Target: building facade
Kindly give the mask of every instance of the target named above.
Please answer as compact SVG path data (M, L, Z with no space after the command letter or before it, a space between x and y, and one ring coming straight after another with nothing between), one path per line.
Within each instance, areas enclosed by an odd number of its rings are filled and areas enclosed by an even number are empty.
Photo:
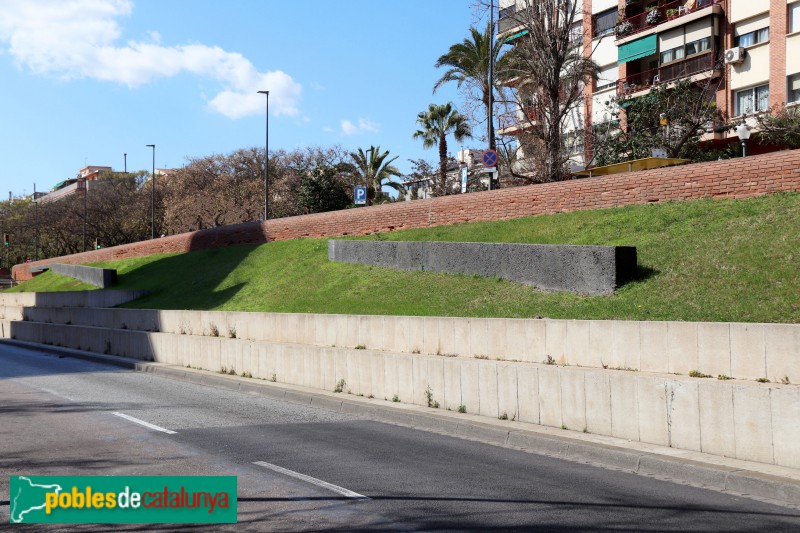
M88 190L93 182L97 180L102 172L111 172L113 167L103 166L87 166L80 169L76 178L65 180L55 185L52 191L41 195L37 194L34 201L40 204L44 204L59 200L70 196L74 194L82 194Z
M754 115L768 110L773 106L800 104L800 0L577 0L580 13L574 25L576 41L581 43L584 55L590 55L599 69L598 79L585 87L583 100L564 126L566 142L574 169L591 162L591 146L582 139L594 127L612 120L611 97L645 95L656 85L687 78L698 83L706 83L715 91L716 105L734 123L747 122L750 127L755 127ZM524 33L518 14L529 0L500 0L497 38L511 44ZM498 135L516 135L525 130L525 114L518 110L515 115L499 117ZM727 143L735 139L735 132L707 132L705 140L718 143Z

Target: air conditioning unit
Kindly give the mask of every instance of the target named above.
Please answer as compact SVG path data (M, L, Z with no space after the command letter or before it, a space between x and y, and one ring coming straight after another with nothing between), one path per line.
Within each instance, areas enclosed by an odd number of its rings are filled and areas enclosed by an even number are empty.
M726 50L724 54L724 60L725 64L737 64L743 62L745 57L746 52L744 47L737 47Z

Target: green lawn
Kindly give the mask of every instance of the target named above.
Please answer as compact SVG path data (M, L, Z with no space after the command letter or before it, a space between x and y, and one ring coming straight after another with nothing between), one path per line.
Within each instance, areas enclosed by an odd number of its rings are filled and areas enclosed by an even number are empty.
M545 293L513 282L469 276L395 271L383 268L327 262L327 239L305 239L177 254L169 254L102 263L119 271L119 288L150 290L152 294L128 306L146 308L416 315L567 318L769 322L800 322L800 193L785 193L753 199L674 202L525 218L508 221L477 223L395 232L368 237L390 240L478 241L559 244L636 245L642 277L608 296L583 296L560 293ZM14 290L58 290L64 279L48 272Z

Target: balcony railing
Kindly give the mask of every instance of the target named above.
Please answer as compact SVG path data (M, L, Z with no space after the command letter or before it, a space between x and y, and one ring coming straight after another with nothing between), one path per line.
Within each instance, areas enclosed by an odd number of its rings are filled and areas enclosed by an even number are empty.
M531 106L525 108L524 114L520 117L520 112L516 111L502 114L498 116L498 123L499 129L506 129L516 127L523 127L535 124L535 108Z
M617 93L621 96L648 89L656 85L716 69L718 64L718 60L716 51L712 51L694 56L687 59L666 64L658 68L629 75L625 78L617 81Z
M629 17L618 23L616 27L617 39L621 39L630 36L675 19L714 5L722 4L724 0L697 0L693 2L690 0L677 0L662 5L655 9Z

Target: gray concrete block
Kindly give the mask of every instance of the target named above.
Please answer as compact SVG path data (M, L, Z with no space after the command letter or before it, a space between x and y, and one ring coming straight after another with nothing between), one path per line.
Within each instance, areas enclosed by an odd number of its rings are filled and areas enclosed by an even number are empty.
M497 277L532 285L545 290L598 294L609 293L636 276L636 247L618 247L597 246L443 242L396 242L329 240L329 260L401 269Z
M57 274L73 278L104 289L111 287L116 283L117 277L117 271L114 269L108 269L78 265L72 265L55 263L57 264L48 265L51 271Z

